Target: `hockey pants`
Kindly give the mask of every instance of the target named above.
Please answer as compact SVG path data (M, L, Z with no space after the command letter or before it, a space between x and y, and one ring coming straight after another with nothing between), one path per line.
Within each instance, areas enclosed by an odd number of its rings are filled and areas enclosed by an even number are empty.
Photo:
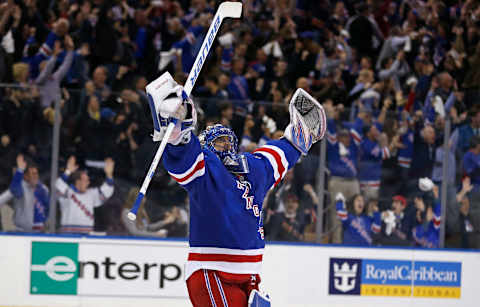
M234 274L212 270L201 269L193 273L187 280L187 286L190 299L194 307L246 307L250 292L254 289L258 289L258 285L260 281L259 275L245 274Z

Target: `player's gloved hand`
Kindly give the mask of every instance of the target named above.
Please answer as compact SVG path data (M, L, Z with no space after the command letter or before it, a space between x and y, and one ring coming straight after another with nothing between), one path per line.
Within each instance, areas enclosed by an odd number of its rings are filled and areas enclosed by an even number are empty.
M336 202L340 201L345 202L345 198L343 194L341 193L337 193L336 197L335 198Z
M177 84L168 72L167 72L146 86L146 89L152 114L154 126L153 142L161 141L164 137L165 133L170 122L175 122L175 127L167 142L174 145L187 143L190 139L191 131L194 130L197 118L195 108L192 100L185 93L182 86Z
M291 144L299 150L303 155L307 154L312 145L323 138L326 130L326 115L324 109L314 98L301 88L299 88L294 94L289 104L290 122L286 128L284 133L284 137L289 140Z

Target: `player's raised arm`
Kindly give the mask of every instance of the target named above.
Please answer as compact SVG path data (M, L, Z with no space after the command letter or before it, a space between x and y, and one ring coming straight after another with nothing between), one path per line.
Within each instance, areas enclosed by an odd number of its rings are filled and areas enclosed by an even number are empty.
M193 102L190 98L186 99L182 95L183 87L177 84L170 75L167 73L147 86L149 102L155 112L153 115L155 128L153 138L157 142L163 139L169 123L176 122L175 127L168 140L163 159L164 166L172 177L174 179L183 186L187 185L203 175L205 171L204 162L204 157L198 139L190 132L194 129L196 122L196 114Z
M322 139L325 133L327 125L325 112L322 106L310 95L302 89L297 89L290 102L289 108L290 116L290 124L285 128L284 138L270 142L254 151L254 155L261 158L265 164L265 183L268 188L279 183L284 177L289 168L294 166L301 154L306 155L313 144ZM252 163L255 164L255 159L252 159Z

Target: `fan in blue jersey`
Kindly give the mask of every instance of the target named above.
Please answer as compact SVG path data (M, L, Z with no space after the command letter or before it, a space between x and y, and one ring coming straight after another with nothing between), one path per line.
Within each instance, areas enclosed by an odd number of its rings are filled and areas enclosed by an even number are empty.
M369 216L364 213L365 205L365 201L362 195L358 194L353 197L353 208L354 214L349 213L346 208L345 199L342 193L338 193L336 197L336 204L337 216L342 222L344 230L344 238L343 243L353 245L372 245L373 239L373 234L378 234L381 229L381 215L377 208L374 209L373 217Z
M416 246L431 248L439 248L439 234L441 222L441 207L439 195L439 188L428 178L422 178L419 182L419 187L425 194L432 190L434 199L432 206L426 205L424 201L423 197L415 197L415 206L417 210L417 226L412 229L412 235Z
M192 100L182 100L182 89L171 77L163 75L146 88L155 120L154 140L161 140L164 136L167 123L174 121L176 125L165 149L163 160L164 165L171 177L188 191L190 200L190 226L189 241L190 249L186 266L186 278L190 299L194 306L247 306L249 295L257 296L262 295L253 290L258 288L260 281L259 275L265 246L262 216L262 203L268 190L282 180L289 169L295 165L301 154L306 155L312 145L323 137L326 127L325 114L320 104L306 92L300 89L295 93L290 104L290 122L282 139L269 142L252 153L238 154L238 140L232 130L221 125L210 126L198 138L191 132L195 124L195 111Z

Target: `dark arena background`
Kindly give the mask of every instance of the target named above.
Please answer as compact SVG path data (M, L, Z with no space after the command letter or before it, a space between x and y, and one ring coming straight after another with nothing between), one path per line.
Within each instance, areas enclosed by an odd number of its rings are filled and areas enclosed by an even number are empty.
M265 240L260 289L269 293L273 307L478 306L480 233L480 1L395 0L345 1L309 0L243 0L241 17L213 20L222 0L0 0L0 244L0 307L110 307L191 306L185 280L190 230L190 200L186 190L171 177L160 160L134 221L127 218L160 143L152 140L154 125L146 86L168 70L178 84L186 85L193 68L196 82L190 94L197 114L195 136L216 122L230 128L236 134L240 153L251 153L271 140L282 139L290 120L289 103L295 91L301 87L322 105L326 116L326 134L283 175L283 180L269 190L264 200L255 200L262 225L261 237ZM208 31L211 24L218 26L216 36ZM192 67L199 54L203 67ZM214 225L217 216L205 216ZM200 48L205 39L209 48Z

